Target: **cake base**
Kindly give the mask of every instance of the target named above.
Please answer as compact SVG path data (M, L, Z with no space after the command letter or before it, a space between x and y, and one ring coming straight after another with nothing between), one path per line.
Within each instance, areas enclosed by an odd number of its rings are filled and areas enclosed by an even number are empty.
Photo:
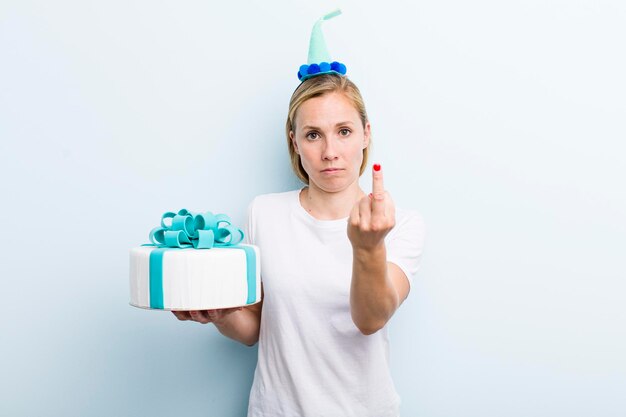
M169 308L164 308L156 309L139 305L136 305L129 301L129 306L136 307L142 309L149 310L172 311L202 311L211 310L226 309L233 308L246 307L260 303L261 299L251 304L231 306L224 307L220 307L205 309L191 309Z
M206 310L241 307L258 303L261 299L260 260L259 250L257 246L241 244L229 247L215 247L210 249L176 248L159 248L152 246L143 246L130 249L130 305L140 308L174 311Z

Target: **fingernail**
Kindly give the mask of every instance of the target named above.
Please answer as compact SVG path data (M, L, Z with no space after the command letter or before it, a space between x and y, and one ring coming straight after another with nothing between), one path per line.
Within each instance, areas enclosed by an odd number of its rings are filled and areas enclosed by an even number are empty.
M372 198L373 198L373 193L369 193L369 197Z
M379 164L374 164L373 167L374 171L380 171L381 167L381 165Z

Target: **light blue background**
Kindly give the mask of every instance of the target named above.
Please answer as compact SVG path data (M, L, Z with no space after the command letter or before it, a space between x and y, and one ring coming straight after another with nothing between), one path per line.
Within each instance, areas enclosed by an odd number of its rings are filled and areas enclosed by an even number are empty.
M2 224L1 252L0 416L244 416L257 352L222 337L212 326L178 321L169 313L136 309L128 306L128 249L144 242L164 211L182 208L226 212L243 225L247 203L257 194L293 189L299 185L289 168L283 130L288 100L297 83L296 71L306 59L310 29L317 18L340 5L345 13L324 26L331 54L347 64L350 77L363 89L375 136L372 160L384 164L386 186L399 206L421 210L429 230L423 266L408 299L390 323L392 369L405 416L439 417L626 416L625 254L626 246L626 99L626 7L623 1L448 0L425 2L298 1L264 2L150 1L9 1L0 2L0 189ZM372 181L365 175L362 186L368 190Z

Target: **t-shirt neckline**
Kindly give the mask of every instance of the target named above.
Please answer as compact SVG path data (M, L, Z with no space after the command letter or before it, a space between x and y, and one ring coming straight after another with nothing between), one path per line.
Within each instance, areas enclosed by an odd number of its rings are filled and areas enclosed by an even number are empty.
M330 220L322 220L318 219L313 216L307 211L302 206L300 202L300 194L304 189L306 187L302 187L302 188L298 190L294 190L293 203L295 211L299 216L308 223L314 225L318 227L327 228L333 228L346 227L349 216L342 218Z

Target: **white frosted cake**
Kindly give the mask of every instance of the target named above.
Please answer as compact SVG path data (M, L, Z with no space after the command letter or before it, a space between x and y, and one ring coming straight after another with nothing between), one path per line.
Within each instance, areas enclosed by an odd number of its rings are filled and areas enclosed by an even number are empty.
M162 227L156 228L150 233L150 239L154 244L131 248L130 253L130 305L143 308L167 310L202 310L237 307L258 303L261 299L260 260L259 247L240 243L244 233L230 225L230 219L224 215L215 216L209 212L202 215L196 215L183 209L177 213L165 213L162 219ZM229 226L221 227L224 223Z

